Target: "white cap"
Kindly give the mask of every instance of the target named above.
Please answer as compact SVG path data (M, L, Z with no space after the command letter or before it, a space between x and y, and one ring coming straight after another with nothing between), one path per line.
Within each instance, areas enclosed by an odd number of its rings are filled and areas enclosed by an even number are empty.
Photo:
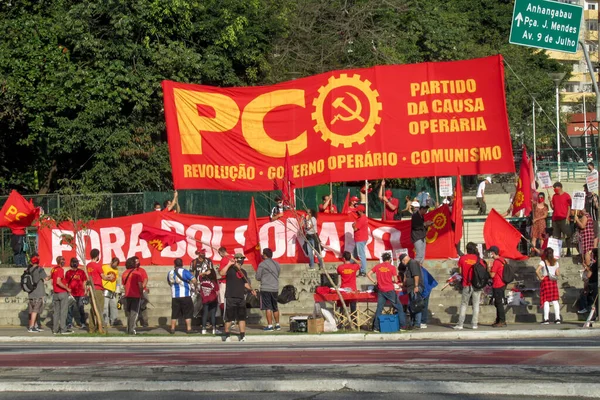
M411 204L412 207L420 207L420 205L417 201L413 201Z
M491 185L492 181L491 177L487 176L489 177L486 177L486 179Z

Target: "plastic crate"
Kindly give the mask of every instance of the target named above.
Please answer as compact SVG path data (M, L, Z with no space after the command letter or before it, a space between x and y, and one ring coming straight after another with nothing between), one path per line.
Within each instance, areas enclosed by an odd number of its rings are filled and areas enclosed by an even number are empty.
M380 332L384 333L389 332L399 332L399 320L397 314L390 315L379 315Z

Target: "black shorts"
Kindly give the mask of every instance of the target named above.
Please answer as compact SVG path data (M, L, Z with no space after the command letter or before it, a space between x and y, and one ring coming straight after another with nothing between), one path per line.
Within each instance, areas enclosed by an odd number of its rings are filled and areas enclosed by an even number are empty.
M238 321L246 321L246 303L244 299L236 298L226 298L225 301L226 310L225 310L227 322Z
M191 297L181 297L179 298L172 298L172 310L171 319L178 319L182 317L185 319L191 319L193 315L194 305Z
M277 304L278 293L276 292L269 292L261 291L260 294L260 309L263 310L267 310L278 311L278 302Z

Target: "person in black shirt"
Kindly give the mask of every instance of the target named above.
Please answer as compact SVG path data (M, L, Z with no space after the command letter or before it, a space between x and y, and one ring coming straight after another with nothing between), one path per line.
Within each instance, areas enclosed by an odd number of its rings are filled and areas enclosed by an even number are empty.
M598 249L596 248L592 250L592 261L591 265L585 265L585 269L583 273L583 278L587 279L580 297L579 303L580 309L578 310L578 314L586 314L590 312L593 304L597 297L598 293ZM597 318L597 314L594 317L595 320Z
M246 314L246 304L245 299L247 290L256 296L256 292L252 288L246 272L242 267L245 259L244 255L240 253L236 253L234 257L235 261L230 260L225 267L220 270L220 275L227 277L227 283L225 293L225 311L226 315L225 330L225 341L230 341L230 329L232 321L238 320L240 335L240 342L245 342Z
M416 260L412 259L406 254L401 254L399 257L399 262L407 268L404 273L403 292L409 294L409 311L410 309L410 304L417 300L418 294L423 292L423 277L420 264ZM410 313L411 317L411 326L417 329L421 328L422 311L420 311L415 313L411 311Z
M425 258L426 238L428 227L432 225L433 221L425 221L424 216L427 211L427 206L421 203L420 208L418 208L412 216L411 225L411 239L415 248L415 259L421 266Z
M584 184L585 198L585 210L590 216L594 222L594 231L595 239L597 239L599 234L598 227L599 229L598 222L599 200L598 195L594 193L589 191L587 184Z

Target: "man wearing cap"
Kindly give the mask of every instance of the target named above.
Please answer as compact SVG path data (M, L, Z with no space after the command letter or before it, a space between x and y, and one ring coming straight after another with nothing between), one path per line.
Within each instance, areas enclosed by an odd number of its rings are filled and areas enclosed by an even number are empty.
M269 248L264 248L262 254L263 261L258 266L255 277L261 283L260 290L260 304L261 310L265 311L267 322L267 326L262 330L267 331L280 330L278 305L277 301L279 290L279 277L281 270L279 263L272 259L273 255L273 251ZM275 326L273 326L273 318L275 321Z
M485 188L488 183L491 184L492 182L491 177L486 177L479 185L476 194L476 198L479 209L478 215L486 215L487 211L487 206L485 200Z
M427 212L427 206L422 204L421 204L419 208L414 212L411 221L411 239L414 245L415 251L415 259L421 266L425 258L427 228L433 224L433 221L425 221L424 217Z
M356 196L352 196L349 201L349 205L347 210L348 214L354 217L355 217L356 208L359 202L359 198Z
M404 311L394 287L394 285L397 281L397 269L390 263L391 259L391 254L385 252L382 256L382 262L368 272L367 276L370 281L377 285L378 293L378 298L376 312L374 316L373 327L374 332L379 332L380 328L379 318L387 301L397 310L400 328L405 330L406 320ZM376 275L376 280L372 277Z
M490 276L492 279L492 299L493 297L497 313L496 320L492 327L498 328L507 326L506 322L504 306L505 291L506 285L502 279L504 267L506 262L503 258L499 256L499 248L496 246L492 246L488 249L494 263L489 268Z
M206 257L206 251L203 247L195 251L197 258L192 261L190 267L190 271L196 279L201 279L201 277L209 275L211 269L214 269L213 263L211 259Z
M401 254L398 259L400 263L407 267L404 276L403 288L405 293L409 295L409 302L412 303L417 300L418 293L423 297L423 275L421 269L421 267L417 261L412 259L406 254ZM416 313L411 312L412 326L417 329L421 329L422 315L422 310Z
M553 211L552 218L552 226L553 234L552 236L558 239L562 239L562 234L566 235L563 244L563 248L567 248L566 257L571 256L570 241L572 231L569 222L571 212L572 200L569 194L563 191L563 186L561 182L556 182L553 184L554 192L550 204Z
M366 276L367 263L366 254L366 246L368 238L368 220L365 214L365 206L361 204L356 207L356 213L358 217L353 224L355 246L353 251L355 259L360 259L361 266L360 271L360 276Z
M393 193L390 189L385 190L385 196L381 195L385 187L385 179L383 179L379 191L379 198L384 204L384 211L382 214L382 221L393 221L398 213L399 200L393 197Z
M245 258L244 254L238 253L234 254L235 262L229 261L225 267L219 271L220 275L227 277L227 282L225 296L225 311L226 315L225 330L225 336L224 341L228 342L231 341L230 336L231 321L238 320L240 335L240 342L245 342L246 314L246 304L245 302L246 290L251 291L254 296L257 293L253 290L247 277L247 272L242 267Z

